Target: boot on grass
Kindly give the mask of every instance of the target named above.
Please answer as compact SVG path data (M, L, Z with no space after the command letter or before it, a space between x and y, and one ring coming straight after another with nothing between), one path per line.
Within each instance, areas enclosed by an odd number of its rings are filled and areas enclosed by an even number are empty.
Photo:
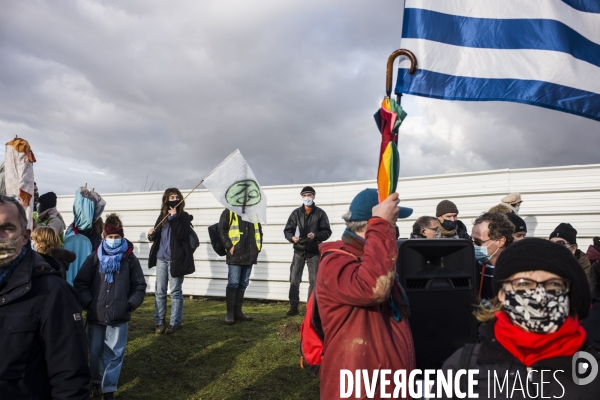
M251 321L254 319L253 318L245 315L242 311L242 306L244 301L245 291L246 290L238 290L237 292L234 312L234 316L235 320L240 321Z
M226 325L231 325L235 323L234 313L237 293L237 291L233 290L226 290L226 302L227 312L225 320Z

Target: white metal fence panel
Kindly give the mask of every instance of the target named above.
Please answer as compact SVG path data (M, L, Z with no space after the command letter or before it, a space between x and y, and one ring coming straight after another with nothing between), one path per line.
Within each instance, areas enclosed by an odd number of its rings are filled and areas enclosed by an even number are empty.
M547 237L560 222L570 222L578 231L578 244L585 251L593 236L600 235L600 164L594 165L493 171L407 178L399 179L398 189L403 205L414 208L412 217L398 222L402 237L407 237L416 218L423 215L435 215L435 208L439 201L448 199L456 203L460 212L459 217L470 229L474 218L482 212L499 203L501 198L509 192L520 192L524 201L520 213L528 225L528 236ZM253 269L247 296L253 298L287 300L289 287L289 268L293 253L292 246L283 238L283 229L290 213L301 204L299 193L304 184L263 187L268 199L268 223L264 227L264 246L257 265ZM223 208L207 190L199 190L186 199L186 211L195 217L193 222L201 243L195 253L196 273L185 277L183 289L185 295L224 296L227 279L227 267L223 258L216 255L210 245L207 228L218 220ZM126 237L135 244L135 254L139 257L148 281L148 292L154 292L154 270L146 268L150 244L146 239L146 233L155 223L159 213L162 192L102 194L107 203L105 213L117 212L123 220ZM375 180L313 185L317 193L315 202L328 213L333 233L330 240L339 240L344 227L341 217L356 193L365 188L376 187ZM73 196L59 196L58 207L67 224L73 220L72 209ZM308 285L308 274L305 269L300 297L305 301Z

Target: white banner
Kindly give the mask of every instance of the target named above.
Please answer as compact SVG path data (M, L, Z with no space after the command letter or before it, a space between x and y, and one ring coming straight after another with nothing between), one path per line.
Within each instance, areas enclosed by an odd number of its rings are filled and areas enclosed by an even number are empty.
M223 206L239 215L243 220L254 223L260 222L262 224L266 224L267 199L251 169L239 150L236 150L215 168L204 180L203 184L215 197Z

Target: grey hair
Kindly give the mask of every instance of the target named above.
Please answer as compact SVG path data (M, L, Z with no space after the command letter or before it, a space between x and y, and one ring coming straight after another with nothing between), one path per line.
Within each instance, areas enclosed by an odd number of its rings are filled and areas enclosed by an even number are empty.
M18 210L19 215L19 219L23 233L27 228L27 218L25 210L18 199L16 197L5 195L0 195L0 203L9 204L15 204Z
M412 233L417 234L421 234L421 230L428 228L430 220L434 220L437 224L437 218L430 216L422 216L417 219L413 225L412 229Z
M368 223L368 221L351 221L352 214L350 210L349 209L342 217L344 220L346 224L346 229L354 233L361 232L365 230Z

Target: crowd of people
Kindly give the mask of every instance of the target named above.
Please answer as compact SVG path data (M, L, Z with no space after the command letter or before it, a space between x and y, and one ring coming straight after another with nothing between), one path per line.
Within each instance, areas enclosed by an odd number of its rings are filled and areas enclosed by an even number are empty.
M52 192L36 195L33 231L28 228L27 214L19 198L0 195L0 347L5 351L0 360L0 393L7 398L37 398L86 399L91 395L111 399L117 391L131 315L144 301L147 286L140 263L125 235L123 223L117 214L102 215L106 203L96 191L81 187L74 198L74 220L68 227L56 208L57 196ZM571 379L571 356L581 350L600 360L596 344L600 342L600 237L596 237L586 254L579 248L576 229L568 223L560 223L546 239L527 238L527 224L519 215L522 198L513 192L476 218L470 232L460 219L457 205L445 199L436 206L435 215L416 218L409 240L461 239L473 243L480 303L474 312L480 323L480 343L457 351L443 364L444 371L464 368L527 373L532 369L560 370L558 384L546 386L544 395L560 393L559 384L570 398L592 398L600 389L600 379L588 386L577 386ZM289 316L299 315L300 287L304 266L308 266L309 279L308 296L315 290L323 331L323 362L320 369L322 399L340 398L340 370L390 369L411 371L416 368L408 297L396 274L398 228L396 219L409 217L413 210L399 206L397 193L379 203L377 189L367 189L357 194L343 218L347 226L340 241L327 241L332 233L326 212L315 204L316 191L308 185L300 191L302 205L292 211L282 233L295 250L290 264ZM151 244L148 267L156 269L154 308L155 334L172 334L183 328L183 278L195 271L193 244L190 240L193 216L185 211L185 201L179 189L169 187L163 194L159 215L146 237ZM228 266L225 324L232 325L240 321L253 321L242 309L252 269L263 247L262 224L249 222L226 208L219 217L218 230ZM483 398L489 383L481 381L477 389ZM168 289L171 297L170 321L166 322Z

